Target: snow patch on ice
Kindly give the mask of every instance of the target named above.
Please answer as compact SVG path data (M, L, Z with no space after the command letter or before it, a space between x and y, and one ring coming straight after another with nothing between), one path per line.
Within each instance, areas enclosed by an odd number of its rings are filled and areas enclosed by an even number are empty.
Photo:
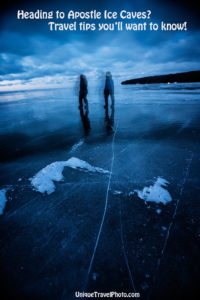
M58 182L62 180L63 178L63 174L62 174L64 167L68 167L82 171L89 172L96 172L105 174L109 174L109 171L105 170L101 168L95 167L86 162L75 157L72 157L66 161L62 161L54 162L48 165L37 173L33 178L30 178L31 183L36 191L43 193L52 194L55 190L55 186L54 181Z
M100 173L109 174L110 172L101 168L97 167L95 167L91 165L85 161L79 159L75 157L73 157L71 158L65 162L67 167L70 167L74 169L78 169L83 171L96 172Z
M77 150L82 144L83 146L84 141L82 138L79 142L73 145L71 151L69 152L73 152Z
M122 191L116 190L112 193L115 195L121 195L122 193Z
M1 189L0 192L0 215L2 215L7 201L6 195L7 189Z
M165 187L170 183L166 180L160 177L159 176L154 184L154 185L148 187L144 187L142 191L138 190L135 190L136 194L137 192L138 197L148 202L148 201L151 202L167 204L168 202L172 201L172 198L170 194Z

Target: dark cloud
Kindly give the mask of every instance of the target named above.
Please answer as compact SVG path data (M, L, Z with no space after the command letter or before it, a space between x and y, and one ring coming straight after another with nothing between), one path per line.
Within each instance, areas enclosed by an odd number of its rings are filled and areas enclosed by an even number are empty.
M199 34L200 30L196 11L196 4L192 2L151 0L132 1L104 0L96 2L92 1L41 1L13 1L7 0L1 12L0 53L1 72L0 77L3 86L14 84L19 82L28 84L48 83L55 82L60 83L73 80L79 74L84 72L92 78L97 77L109 68L115 76L126 78L135 76L161 74L168 72L174 72L194 70L199 68L200 41ZM169 22L188 22L188 31L176 32L152 32L148 31L142 32L49 32L46 20L17 20L16 13L17 9L32 10L40 9L49 10L89 10L94 9L101 10L108 9L118 11L125 9L131 11L152 10L151 21L159 23L163 20Z

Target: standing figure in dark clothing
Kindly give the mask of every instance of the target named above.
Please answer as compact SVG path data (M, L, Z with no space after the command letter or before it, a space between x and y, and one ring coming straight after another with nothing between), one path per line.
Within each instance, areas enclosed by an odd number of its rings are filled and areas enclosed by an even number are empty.
M111 73L110 72L106 72L106 78L104 92L105 104L105 108L108 107L108 97L110 96L112 103L112 105L111 105L113 108L115 100L114 99L114 84Z
M85 103L85 108L89 109L88 108L88 102L86 97L88 93L87 84L87 80L85 75L81 74L80 77L80 83L79 98L79 108L82 109L83 105L83 99Z

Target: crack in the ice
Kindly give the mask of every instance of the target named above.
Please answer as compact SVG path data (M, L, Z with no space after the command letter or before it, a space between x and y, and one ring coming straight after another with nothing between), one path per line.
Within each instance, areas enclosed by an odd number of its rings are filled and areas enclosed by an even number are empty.
M112 147L111 145L112 150L112 154L111 165L109 177L107 189L106 194L106 196L104 210L102 217L101 223L99 229L96 241L93 252L91 258L89 266L85 283L84 288L83 290L85 291L87 287L89 277L93 263L96 252L96 251L99 241L103 226L107 210L108 203L108 199L110 186L114 161L114 156L115 158L114 151L114 143L117 130L118 125L117 123L116 128L114 131L112 142Z
M187 160L188 163L187 163L186 167L185 176L184 176L182 184L180 190L179 197L177 200L175 207L170 224L169 225L166 234L164 244L162 249L161 254L157 261L156 268L153 278L153 285L154 287L157 277L157 276L159 269L161 260L164 254L165 250L167 246L168 241L170 233L171 230L174 222L175 216L176 218L177 211L181 197L182 196L185 184L188 177L189 172L193 158L194 155L192 151L190 155L190 156ZM149 295L148 299L149 299L151 295Z
M129 264L128 258L126 252L125 248L123 232L122 219L122 212L121 201L121 197L120 200L120 234L122 250L124 257L125 262L128 272L132 287L134 292L136 293L136 290L135 285L131 271Z

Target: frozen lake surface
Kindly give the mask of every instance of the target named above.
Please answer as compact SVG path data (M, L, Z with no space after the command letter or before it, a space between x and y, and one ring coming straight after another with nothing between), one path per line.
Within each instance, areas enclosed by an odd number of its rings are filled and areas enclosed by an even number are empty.
M123 292L139 292L142 299L181 299L185 296L195 299L195 295L199 293L199 278L200 206L199 202L200 180L200 83L193 84L166 84L123 86L118 85L115 90L115 108L105 112L103 95L99 88L90 88L88 96L89 106L89 114L80 113L78 106L78 96L74 89L59 89L0 93L0 209L0 235L1 253L0 258L2 285L0 291L12 299L75 299L74 291Z

